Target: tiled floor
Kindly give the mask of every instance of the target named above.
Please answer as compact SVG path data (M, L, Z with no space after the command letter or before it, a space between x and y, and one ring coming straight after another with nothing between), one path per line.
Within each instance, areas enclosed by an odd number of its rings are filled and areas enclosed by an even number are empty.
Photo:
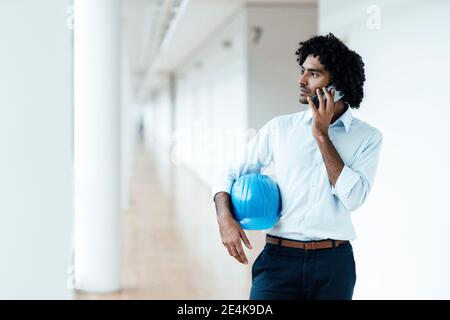
M168 153L148 146L155 144L139 144L134 159L134 171L131 184L131 203L128 212L123 216L122 231L122 280L123 288L119 293L101 294L77 293L77 299L247 299L251 281L251 265L264 244L262 234L255 232L246 232L255 249L248 251L249 265L242 265L229 256L220 241L213 203L210 198L209 189L203 184L188 170L182 167L172 165Z

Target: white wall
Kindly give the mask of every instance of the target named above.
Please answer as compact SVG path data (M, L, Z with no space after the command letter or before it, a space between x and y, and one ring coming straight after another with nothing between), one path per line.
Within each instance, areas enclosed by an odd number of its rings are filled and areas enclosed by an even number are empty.
M241 10L228 19L218 30L214 30L206 43L189 57L177 72L176 117L176 128L172 160L182 160L182 164L191 170L195 177L203 182L205 187L201 189L191 187L193 177L186 176L188 171L177 168L174 173L174 181L184 186L174 194L176 199L175 208L179 225L183 225L185 232L182 236L191 255L204 263L199 268L198 276L203 275L215 280L216 286L221 289L211 294L211 298L226 298L232 296L245 299L248 288L248 268L235 263L226 253L221 245L212 199L204 203L192 203L192 199L204 195L203 198L210 198L209 185L213 174L226 160L233 157L237 142L234 138L245 132L247 125L247 93L246 80L247 72L245 40L246 12ZM209 216L203 216L203 212L211 212ZM222 274L228 274L225 279Z
M212 175L224 164L235 158L247 138L269 120L278 115L302 111L306 107L298 103L298 83L299 69L295 54L299 43L317 32L317 6L312 4L252 4L243 7L235 13L216 30L212 30L211 34L205 43L194 52L190 54L176 71L175 131L175 148L171 154L192 170L206 185L210 185ZM163 123L167 121L162 110L170 110L167 98L162 104L159 100L154 107L154 118ZM262 31L260 39L255 42L254 27L260 27ZM162 123L155 126L157 136L163 133ZM161 89L159 95L167 95L166 89Z
M154 133L156 138L161 145L168 150L171 144L171 137L173 128L172 126L173 106L173 102L171 98L170 86L169 83L167 85L162 87L159 91L152 104L151 108L153 108L152 112L155 120L154 125Z
M449 54L450 24L448 17L450 1L387 1L340 1L322 0L319 7L320 33L332 32L337 36L347 40L347 44L362 56L366 66L365 100L355 115L379 128L384 133L384 143L378 171L374 186L368 200L353 216L359 239L354 242L358 278L355 294L355 299L450 299L450 236L450 204L447 200L450 176L450 152L448 120L450 116L447 87L450 70ZM380 29L373 28L377 10L380 14Z
M174 129L174 110L173 92L171 92L171 77L168 75L165 79L160 89L154 93L150 102L142 106L143 111L145 118L145 136L147 149L160 151L152 153L154 159L158 164L158 168L157 172L159 179L160 185L166 194L170 192L171 185L170 176L170 153L172 142L172 133Z
M299 94L299 86L298 81L300 74L300 70L295 53L299 46L299 42L307 39L317 33L317 6L313 4L286 4L282 5L264 4L254 4L249 6L248 17L247 59L248 63L248 127L258 129L275 116L303 111L308 107L298 102ZM262 31L260 39L255 39L254 27L260 27Z
M0 1L0 88L0 144L1 148L0 165L0 299L71 299L72 291L66 288L67 268L71 261L73 205L72 194L72 140L71 43L71 31L66 27L69 0L18 1Z
M206 185L210 183L211 175L224 159L231 156L234 147L231 142L227 150L221 148L235 134L246 130L247 122L247 110L246 63L245 35L246 13L242 10L231 17L219 29L212 32L212 37L200 48L188 57L176 72L175 133L174 137L175 147L172 151L173 158L190 168ZM228 47L223 43L229 43Z

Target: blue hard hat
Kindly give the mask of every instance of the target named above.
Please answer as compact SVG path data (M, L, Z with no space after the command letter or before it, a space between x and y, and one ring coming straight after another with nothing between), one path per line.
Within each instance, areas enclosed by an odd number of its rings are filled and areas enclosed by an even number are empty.
M271 228L279 219L281 210L281 198L277 184L268 176L257 173L245 174L236 179L232 186L230 195L233 207L233 211L234 217L239 223L243 229L252 230L259 230Z

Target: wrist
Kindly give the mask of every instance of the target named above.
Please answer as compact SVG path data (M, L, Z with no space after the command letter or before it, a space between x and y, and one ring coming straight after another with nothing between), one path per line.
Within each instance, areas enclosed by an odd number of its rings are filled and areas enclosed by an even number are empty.
M217 215L217 219L219 223L225 222L231 220L229 219L234 219L232 215L228 210L224 210Z
M317 134L319 135L315 135L315 137L313 138L315 138L317 142L322 143L327 142L329 140L329 136L326 134Z

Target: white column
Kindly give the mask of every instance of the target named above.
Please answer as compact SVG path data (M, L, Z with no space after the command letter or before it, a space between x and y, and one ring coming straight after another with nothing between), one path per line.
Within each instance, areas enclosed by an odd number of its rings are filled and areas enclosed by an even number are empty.
M122 156L121 161L122 174L121 187L121 208L124 214L128 210L130 203L130 182L132 170L132 162L134 143L134 139L136 128L132 111L134 110L132 109L134 102L132 95L132 87L130 75L129 57L127 53L128 49L126 45L125 36L123 33L123 40L121 43L121 118L121 152Z
M119 80L120 66L119 0L74 0L74 64L75 98L74 124L75 160L75 279L77 289L90 292L109 292L119 290L120 224L120 126L120 84Z

